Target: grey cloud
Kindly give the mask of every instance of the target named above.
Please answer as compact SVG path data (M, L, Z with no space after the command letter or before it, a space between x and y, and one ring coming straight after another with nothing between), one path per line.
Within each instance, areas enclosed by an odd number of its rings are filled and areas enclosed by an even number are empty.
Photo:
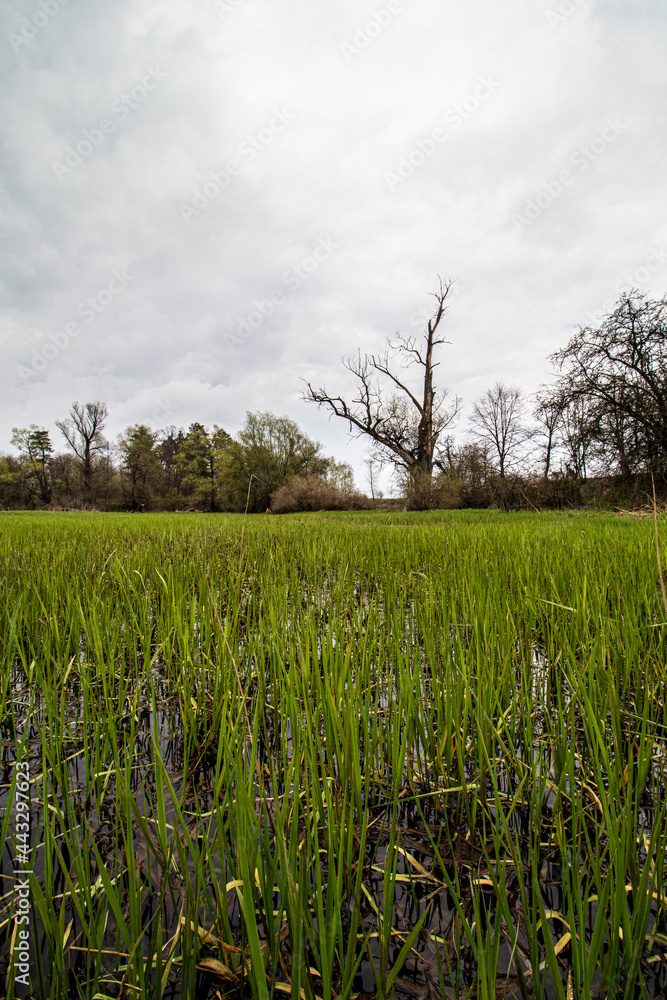
M620 280L644 267L652 248L667 243L664 181L666 92L664 62L665 12L659 3L584 1L556 27L546 17L559 0L438 4L437 0L403 0L401 12L347 62L340 49L388 3L345 0L324 5L243 0L222 11L212 2L86 4L71 0L16 52L7 36L42 8L37 3L4 8L0 16L2 59L0 238L1 340L3 356L2 435L8 444L12 425L40 422L52 427L74 398L107 399L113 433L138 420L183 424L198 419L237 429L246 409L286 412L342 457L352 457L360 474L363 448L300 399L300 374L342 388L341 355L376 349L397 329L411 330L438 273L460 278L461 290L448 315L441 377L468 402L497 377L520 382L530 391L548 376L546 356L564 342L575 324L609 300ZM223 340L328 233L341 247L232 350ZM383 176L432 132L448 110L472 95L481 77L497 78L501 85L391 192ZM242 144L269 126L276 107L289 109L295 121L264 145L185 221L181 208L237 158ZM622 116L628 129L584 170L575 169L571 155L597 138L608 116ZM516 229L514 217L566 168L574 177L528 226ZM125 267L135 278L89 322L76 310ZM17 371L77 321L82 331L27 379ZM667 264L648 273L647 291L662 295L667 285ZM166 74L153 89L140 90L145 74L158 65ZM69 146L74 154L70 171L54 171Z

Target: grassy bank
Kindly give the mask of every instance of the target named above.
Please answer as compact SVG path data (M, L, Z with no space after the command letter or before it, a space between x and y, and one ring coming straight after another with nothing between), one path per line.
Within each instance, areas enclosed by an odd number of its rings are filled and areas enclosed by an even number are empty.
M0 952L12 996L19 896L16 890L17 808L23 783L14 761L29 762L31 973L33 996L184 997L350 997L362 991L387 996L659 997L667 987L665 770L667 749L665 623L652 523L610 516L460 512L319 514L248 518L232 515L0 514L2 783L0 790L3 841Z

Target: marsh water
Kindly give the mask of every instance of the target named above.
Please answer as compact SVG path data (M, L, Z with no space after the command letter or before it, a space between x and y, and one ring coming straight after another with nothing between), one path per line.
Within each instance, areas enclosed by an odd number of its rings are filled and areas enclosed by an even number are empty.
M339 517L249 522L239 559L239 520L203 517L64 519L21 520L0 535L0 571L4 585L0 706L0 815L5 835L1 860L0 961L9 993L17 928L17 794L12 792L16 761L29 766L31 996L111 997L330 996L501 997L663 997L667 989L667 900L664 886L667 737L664 619L646 524L457 512L463 516Z

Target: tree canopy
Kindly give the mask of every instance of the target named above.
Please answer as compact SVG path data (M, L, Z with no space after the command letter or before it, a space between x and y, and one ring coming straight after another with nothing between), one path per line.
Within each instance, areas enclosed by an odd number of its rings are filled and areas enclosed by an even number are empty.
M65 454L55 454L48 431L33 424L28 428L14 428L12 443L19 451L18 459L11 456L0 457L0 506L93 506L134 511L161 510L243 511L249 494L249 511L265 511L272 493L295 477L316 477L350 491L355 487L350 465L323 456L320 444L310 439L292 419L266 412L246 414L244 423L235 438L217 424L211 428L194 421L187 429L171 427L160 430L141 424L129 425L112 446L102 436L107 407L102 403L84 404L74 403L69 420L55 421L69 448Z
M582 326L564 348L551 356L560 376L551 393L552 398L558 400L565 421L576 422L580 451L583 436L593 443L597 458L626 477L643 470L665 473L667 469L667 299L653 301L634 288L620 297L615 308L597 328Z

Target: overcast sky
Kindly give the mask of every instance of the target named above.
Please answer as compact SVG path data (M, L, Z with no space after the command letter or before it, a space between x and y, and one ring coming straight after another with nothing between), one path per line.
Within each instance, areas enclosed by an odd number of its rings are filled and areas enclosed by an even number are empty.
M72 400L107 402L110 440L131 423L186 426L194 420L237 432L248 409L287 414L339 459L352 462L362 487L364 444L350 441L344 423L301 401L302 376L337 393L352 387L340 357L381 348L387 333L420 333L439 274L456 280L437 377L469 405L496 379L520 384L528 394L549 378L548 356L634 285L659 298L667 292L667 59L667 7L663 0L358 0L5 0L0 11L2 150L0 209L2 395L0 402L0 450L8 451L12 425L49 427L58 450L63 443L53 421L66 416Z

